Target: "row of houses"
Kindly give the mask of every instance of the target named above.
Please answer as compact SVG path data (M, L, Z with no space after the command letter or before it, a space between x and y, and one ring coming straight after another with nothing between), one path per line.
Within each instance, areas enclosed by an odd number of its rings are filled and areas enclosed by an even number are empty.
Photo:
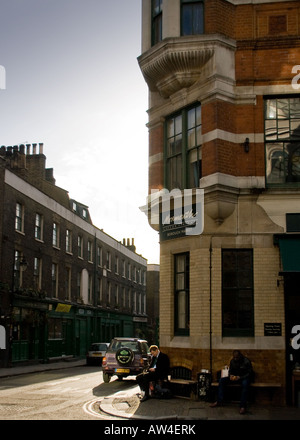
M93 225L88 207L80 202L70 199L67 191L55 185L52 169L46 168L46 157L43 152L43 144L29 144L0 148L0 237L0 325L6 329L6 350L0 350L1 367L24 361L46 361L65 356L84 357L91 342L109 342L113 336L147 336L146 284L147 270L147 260L136 253L134 239L124 239L121 243Z

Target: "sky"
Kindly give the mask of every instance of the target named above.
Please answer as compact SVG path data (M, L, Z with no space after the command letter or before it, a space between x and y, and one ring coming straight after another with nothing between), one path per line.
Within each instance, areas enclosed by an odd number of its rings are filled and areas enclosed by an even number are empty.
M159 253L158 234L149 225L146 216L138 207L145 205L148 191L148 131L147 127L148 89L138 65L137 57L141 54L141 0L0 0L0 98L0 145L18 145L24 143L43 143L47 168L53 168L56 185L68 191L70 197L88 206L93 224L117 240L135 238L136 252L147 259L149 264L159 264Z

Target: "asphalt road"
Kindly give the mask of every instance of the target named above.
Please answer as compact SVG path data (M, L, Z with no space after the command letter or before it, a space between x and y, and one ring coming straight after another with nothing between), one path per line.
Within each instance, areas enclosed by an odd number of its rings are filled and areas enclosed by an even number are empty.
M103 383L101 367L82 366L78 367L59 370L41 372L10 377L0 379L0 420L93 420L97 419L108 420L118 420L117 418L101 413L97 402L106 397L135 386L134 378L128 378L122 381L114 380L107 384Z

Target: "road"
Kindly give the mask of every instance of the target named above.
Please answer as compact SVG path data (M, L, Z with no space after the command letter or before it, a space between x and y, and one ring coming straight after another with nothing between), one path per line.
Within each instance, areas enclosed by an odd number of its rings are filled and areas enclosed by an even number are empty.
M0 420L94 420L98 419L109 420L118 420L117 418L101 413L97 403L103 398L132 387L136 385L134 378L127 378L123 381L113 380L107 384L103 383L101 367L82 366L65 369L48 371L4 378L0 379Z

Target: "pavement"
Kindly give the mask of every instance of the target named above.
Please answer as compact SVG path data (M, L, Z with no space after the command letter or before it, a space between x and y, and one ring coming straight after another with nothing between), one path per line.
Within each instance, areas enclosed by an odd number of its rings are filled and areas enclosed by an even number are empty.
M99 401L95 398L94 408L99 411L99 414L112 416L117 418L131 420L198 420L246 420L295 421L300 420L300 408L288 406L280 406L251 404L244 415L239 415L239 407L237 403L229 403L221 407L214 408L210 408L210 403L202 400L197 401L185 398L174 397L167 399L151 398L144 402L140 402L140 391L138 386L133 385L125 391L118 392L108 396ZM77 360L66 359L66 360L52 363L20 366L16 366L9 368L0 368L0 386L1 384L1 378L19 375L73 367L85 365L85 359Z

